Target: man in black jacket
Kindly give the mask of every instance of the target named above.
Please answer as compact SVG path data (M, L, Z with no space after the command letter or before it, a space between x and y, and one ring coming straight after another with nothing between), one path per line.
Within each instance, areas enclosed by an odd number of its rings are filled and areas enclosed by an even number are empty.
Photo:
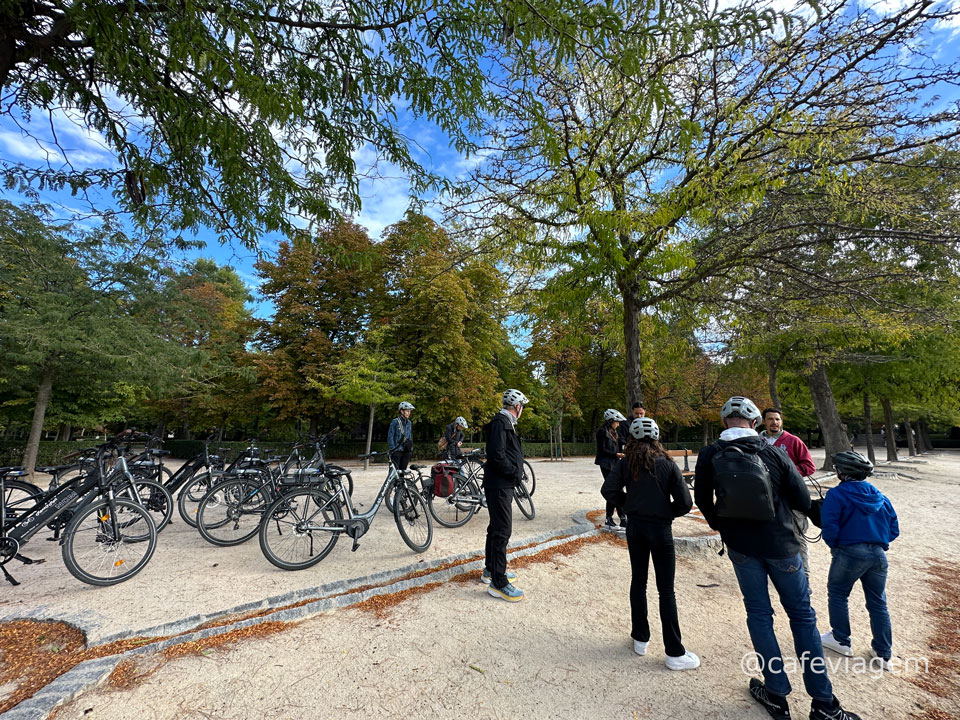
M490 519L487 531L485 553L485 568L481 577L482 581L489 584L488 594L512 602L521 601L524 596L523 591L511 585L516 575L507 571L506 550L512 531L512 507L515 487L520 483L523 475L523 454L520 439L516 432L515 425L529 399L521 392L513 388L504 392L502 400L503 408L490 422L487 427L486 461L484 465L484 488Z
M749 692L775 719L788 720L791 715L786 697L791 688L773 626L773 612L768 590L768 579L776 588L781 604L788 615L805 687L812 700L809 720L860 720L859 716L844 710L834 694L826 670L821 641L799 552L800 548L793 527L792 510L807 511L810 506L809 494L796 468L783 450L765 442L754 430L761 417L759 409L747 398L734 396L724 404L720 414L726 427L717 443L700 450L696 466L695 487L696 504L712 528L720 532L735 570L747 613L747 626L765 681L750 678ZM765 469L773 507L772 519L740 519L731 499L736 497L736 482L743 483L759 477L750 472L751 463L745 462L739 476L717 477L713 458L730 446L744 456L757 456ZM743 494L745 503L757 496ZM718 507L718 501L725 504L722 513Z
M622 451L630 439L629 428L633 420L641 417L645 417L646 412L641 402L634 402L632 407L631 414L625 421L620 423L618 430L620 442L620 450Z

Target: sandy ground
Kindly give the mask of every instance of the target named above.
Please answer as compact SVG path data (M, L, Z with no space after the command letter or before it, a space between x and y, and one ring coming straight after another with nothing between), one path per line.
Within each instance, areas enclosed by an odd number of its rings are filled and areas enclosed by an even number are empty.
M163 663L151 657L140 661L139 671L154 671L133 687L120 691L107 686L88 692L57 713L57 718L203 718L498 717L576 718L599 714L609 717L766 718L767 714L750 700L741 658L751 650L734 574L726 557L701 555L679 558L676 587L685 646L701 656L702 668L687 673L666 670L654 592L650 589L652 642L646 657L634 656L629 635L629 565L625 547L602 543L587 545L576 554L523 568L517 583L528 594L522 603L509 604L488 596L479 582L448 583L402 602L383 617L351 607L301 622L278 634ZM0 614L15 616L41 603L57 614L95 618L106 627L147 627L176 617L367 572L417 559L402 543L388 514L381 516L355 554L343 541L319 567L297 574L276 570L264 560L255 541L238 548L214 548L180 523L164 532L158 555L138 579L106 591L83 587L54 560L40 567L15 569L24 586L3 591ZM960 539L955 530L960 511L960 453L943 453L896 466L899 478L881 477L875 484L891 497L900 516L902 536L891 548L888 590L896 657L931 659L931 624L927 612L931 560L960 560ZM860 672L854 662L831 673L836 693L848 708L867 718L908 718L937 703L953 717L960 717L960 701L937 699L909 682L916 670L881 674ZM599 471L585 459L561 464L538 463L537 519L529 523L515 514L515 537L569 526L573 511L598 507ZM486 514L458 530L438 529L426 558L436 558L482 546ZM820 542L811 548L814 604L825 630L828 549ZM869 623L857 590L850 601L855 655L869 657ZM805 718L810 704L798 676L794 676L793 716ZM776 629L785 653L793 652L785 614L776 613ZM374 471L358 477L358 496L373 496Z

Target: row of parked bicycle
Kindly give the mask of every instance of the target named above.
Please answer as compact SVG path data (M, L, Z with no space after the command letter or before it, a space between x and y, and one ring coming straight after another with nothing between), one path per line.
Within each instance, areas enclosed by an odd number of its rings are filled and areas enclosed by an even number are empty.
M158 440L128 433L68 457L72 464L36 467L35 471L52 476L47 490L23 478L29 474L20 467L0 467L0 567L9 583L18 585L5 566L14 559L27 564L38 562L21 554L21 548L45 527L54 533L49 539L59 541L66 568L79 580L94 585L113 585L133 577L149 562L156 548L158 535L170 522L175 504L183 521L196 528L204 539L217 546L239 545L258 534L262 554L277 567L288 570L309 568L328 556L343 533L352 539L354 552L383 504L393 513L401 538L414 552L426 552L433 540L433 520L445 527L462 527L486 504L483 491L483 453L478 450L429 468L413 464L401 471L385 453L371 453L359 459L387 459L389 471L369 510L360 514L353 502L353 479L349 469L325 462L324 451L335 430L322 437L311 437L295 444L283 458L260 450L254 441L229 465L210 450L208 439L202 452L173 472L163 462L169 452L157 447ZM515 489L515 500L523 515L532 520L535 514L532 497L536 486L532 467L525 461L523 482ZM133 444L145 441L145 448L134 453Z

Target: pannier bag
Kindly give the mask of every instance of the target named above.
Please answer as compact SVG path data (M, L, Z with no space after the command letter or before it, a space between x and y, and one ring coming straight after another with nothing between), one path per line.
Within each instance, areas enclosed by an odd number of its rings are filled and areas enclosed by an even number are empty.
M433 481L433 494L439 497L447 497L453 493L455 488L454 475L457 471L457 466L444 463L435 464L431 469L431 473Z
M773 491L769 471L756 452L751 452L733 444L729 444L715 454L712 460L716 498L715 509L718 517L763 522L773 520L775 516Z

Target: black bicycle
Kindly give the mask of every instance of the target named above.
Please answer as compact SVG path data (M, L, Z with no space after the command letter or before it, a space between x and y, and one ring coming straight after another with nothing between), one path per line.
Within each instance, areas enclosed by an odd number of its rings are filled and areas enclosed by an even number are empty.
M0 495L5 500L0 508L0 566L7 581L14 585L19 585L5 566L14 559L26 564L44 562L26 557L19 552L37 533L69 510L73 513L60 538L64 563L74 577L91 585L104 586L117 584L134 576L146 566L156 549L157 531L154 521L138 500L122 496L130 490L130 476L121 456L112 469L106 471L102 451L96 470L67 479L52 491L45 492L18 478L27 474L19 467L0 467Z

